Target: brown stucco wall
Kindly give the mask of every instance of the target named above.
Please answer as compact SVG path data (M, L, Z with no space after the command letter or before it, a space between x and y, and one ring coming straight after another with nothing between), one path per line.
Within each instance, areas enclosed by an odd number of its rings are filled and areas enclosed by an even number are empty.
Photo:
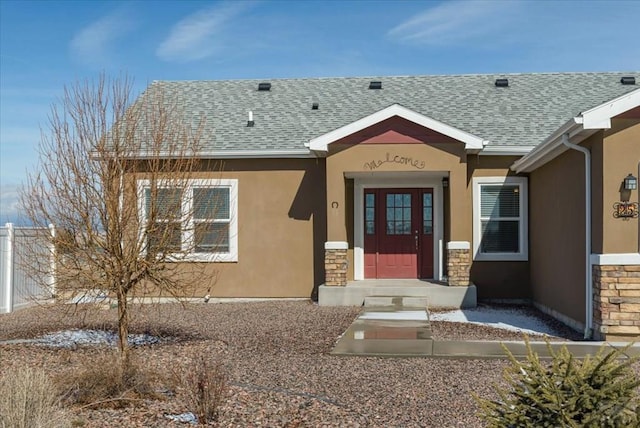
M529 180L529 254L532 297L535 301L562 313L578 322L584 322L585 312L585 245L584 230L585 226L584 201L584 159L583 154L573 150L569 150L531 173ZM601 138L599 132L586 141L584 145L589 148Z
M602 208L600 212L602 217L602 253L631 253L638 252L640 247L639 219L622 220L613 217L613 204L621 200L621 185L624 178L630 173L637 177L639 176L640 154L640 119L612 119L612 128L604 133L602 168L603 173L602 180ZM631 202L639 202L637 189L629 194Z
M204 272L205 277L218 277L210 294L214 297L312 297L318 285L324 283L324 244L326 240L325 189L324 159L251 159L247 160L229 160L203 163L199 172L193 178L238 179L238 262L227 262L207 263ZM207 295L207 289L196 290L196 295Z
M471 282L477 286L478 295L480 299L522 299L530 298L529 265L528 261L473 261L471 268ZM494 177L517 176L514 172L510 170L510 166L520 157L516 156L469 156L467 161L468 181L467 197L472 202L472 178L477 177ZM471 243L472 236L468 239Z

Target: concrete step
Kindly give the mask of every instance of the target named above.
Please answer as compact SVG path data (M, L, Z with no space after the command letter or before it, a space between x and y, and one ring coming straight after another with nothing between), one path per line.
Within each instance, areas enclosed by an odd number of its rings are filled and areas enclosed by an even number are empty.
M412 308L426 308L428 305L428 297L403 296L366 296L364 299L364 307L389 307Z

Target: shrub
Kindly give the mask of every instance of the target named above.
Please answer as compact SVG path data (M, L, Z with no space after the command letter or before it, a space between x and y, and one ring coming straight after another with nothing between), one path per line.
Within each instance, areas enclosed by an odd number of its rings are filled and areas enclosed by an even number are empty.
M217 421L219 414L219 409L228 394L228 381L226 372L221 364L202 355L192 359L192 364L185 366L179 371L174 373L185 397L185 404L197 417L199 423L204 424L211 421Z
M68 403L95 406L102 406L106 405L117 407L128 404L136 400L149 397L157 398L153 386L156 376L153 372L137 363L135 356L131 355L128 363L123 365L118 352L112 351L106 351L93 358L82 359L81 365L70 372L65 372L56 379L62 391L63 400Z
M607 348L604 344L593 358L588 356L581 362L575 359L565 346L555 353L547 341L547 345L552 359L544 365L526 340L527 358L520 362L505 348L512 365L505 370L505 379L510 387L506 389L494 386L500 398L496 401L475 396L481 408L481 418L491 427L633 427L640 426L640 403L637 389L640 383L632 365L638 361L638 357L628 357L625 353L628 348L622 350Z
M30 428L63 427L69 425L65 415L58 405L57 391L53 383L42 369L22 368L3 375L0 379L0 427L7 428Z

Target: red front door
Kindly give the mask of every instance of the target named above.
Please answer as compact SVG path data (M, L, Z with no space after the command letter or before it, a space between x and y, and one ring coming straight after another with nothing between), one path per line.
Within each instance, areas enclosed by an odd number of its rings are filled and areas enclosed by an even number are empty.
M364 258L365 278L433 278L433 189L366 189L365 193L364 210Z

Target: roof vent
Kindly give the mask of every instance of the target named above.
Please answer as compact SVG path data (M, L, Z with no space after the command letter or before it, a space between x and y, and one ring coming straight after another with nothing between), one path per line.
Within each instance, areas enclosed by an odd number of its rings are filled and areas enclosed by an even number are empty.
M253 112L249 110L248 115L247 127L253 127L255 123L253 119Z
M369 85L369 89L382 89L382 82L380 81L371 81Z
M504 78L499 78L495 80L495 86L498 87L507 87L509 86L509 82L508 79Z
M623 85L635 85L636 81L635 82L635 77L631 76L623 76L622 78L621 76L620 83Z
M270 91L271 87L271 83L267 82L260 82L258 86L258 91Z
M319 108L319 103L315 102L313 103L312 104L312 110L318 110Z

